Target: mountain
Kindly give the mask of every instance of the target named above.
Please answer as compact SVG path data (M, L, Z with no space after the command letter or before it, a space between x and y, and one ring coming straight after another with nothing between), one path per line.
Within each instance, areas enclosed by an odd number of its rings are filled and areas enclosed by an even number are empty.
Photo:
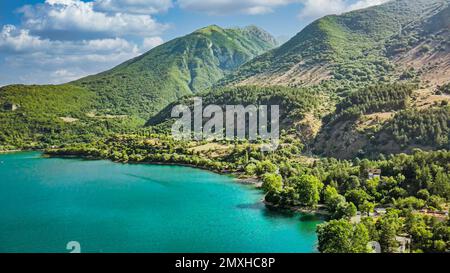
M312 23L282 46L271 50L276 44L275 39L264 31L255 27L224 29L217 26L209 26L155 48L143 55L122 64L108 71L61 86L12 86L0 88L0 145L8 148L38 147L82 141L119 131L130 132L149 119L148 125L168 124L171 105L185 101L194 95L203 97L207 103L222 105L227 103L256 104L278 103L281 107L283 128L295 131L310 153L343 158L351 158L357 156L376 156L380 153L410 152L415 148L431 150L450 147L450 123L448 114L450 73L450 0L395 0L382 5L343 14L327 16Z
M132 114L147 118L159 111L168 104L185 95L196 93L211 86L226 75L237 69L240 65L276 46L276 39L263 30L253 26L242 28L224 29L214 25L196 31L186 36L175 39L153 49L143 55L122 64L108 71L81 79L72 83L92 91L100 97L99 111L110 114Z
M39 148L87 141L95 137L101 137L113 132L133 130L143 125L144 121L179 97L198 92L210 86L248 60L276 46L276 41L270 34L254 26L244 28L224 29L217 26L209 26L186 36L175 39L153 49L143 55L128 61L108 71L67 84L38 86L14 85L0 88L0 150Z
M235 101L238 97L243 104L255 103L254 98L258 98L255 104L276 101L291 114L280 118L284 129L294 129L310 153L339 158L375 157L382 153L411 153L415 147L426 150L450 149L450 98L449 94L450 72L450 0L395 0L382 5L343 14L327 16L312 23L286 43L246 63L233 73L223 79L203 98L213 104L222 105L225 99ZM166 109L147 122L152 126L170 119L170 109ZM287 101L276 100L278 96L290 97ZM224 94L221 86L227 86L229 94ZM280 92L280 86L292 87ZM313 98L304 94L313 94Z
M450 31L449 0L395 0L382 5L376 6L339 15L330 15L313 22L285 44L264 54L245 64L237 71L220 83L224 85L246 85L250 84L295 86L319 84L323 81L328 81L336 87L353 86L370 82L375 83L409 79L414 77L437 84L441 84L449 80L450 54Z

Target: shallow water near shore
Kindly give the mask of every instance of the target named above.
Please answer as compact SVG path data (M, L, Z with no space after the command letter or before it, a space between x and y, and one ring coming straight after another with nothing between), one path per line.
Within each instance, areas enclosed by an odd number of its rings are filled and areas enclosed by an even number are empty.
M236 183L232 177L187 167L138 164L119 164L103 160L93 161L75 159L43 158L39 152L0 154L0 252L10 252L65 253L67 243L74 240L80 243L82 252L123 252L128 253L151 252L171 253L214 252L280 252L285 253L316 252L317 237L315 230L321 219L298 214L283 214L267 209L261 202L262 192L251 186Z

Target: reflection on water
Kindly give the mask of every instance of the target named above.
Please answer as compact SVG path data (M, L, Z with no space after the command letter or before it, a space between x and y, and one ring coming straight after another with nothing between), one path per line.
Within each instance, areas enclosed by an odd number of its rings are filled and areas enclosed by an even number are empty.
M317 221L324 221L324 217L319 215L313 214L302 214L301 218L300 216L300 221L304 222Z
M160 185L164 187L166 187L170 186L170 181L164 180L159 180L146 176L138 175L127 173L125 175L130 177L135 178L149 182Z
M241 204L237 205L236 207L240 209L252 209L259 210L264 208L266 206L261 202L256 202L258 203Z

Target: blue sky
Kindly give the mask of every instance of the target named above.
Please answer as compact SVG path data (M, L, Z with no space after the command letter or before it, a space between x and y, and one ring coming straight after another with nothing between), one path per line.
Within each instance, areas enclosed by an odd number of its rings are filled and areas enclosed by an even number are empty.
M286 39L293 36L311 21L328 14L337 14L386 2L388 0L22 0L8 1L0 0L0 86L15 83L33 84L60 83L66 82L111 68L122 62L139 55L164 42L179 36L185 35L199 28L213 24L225 27L233 27L256 25L265 29L277 37Z

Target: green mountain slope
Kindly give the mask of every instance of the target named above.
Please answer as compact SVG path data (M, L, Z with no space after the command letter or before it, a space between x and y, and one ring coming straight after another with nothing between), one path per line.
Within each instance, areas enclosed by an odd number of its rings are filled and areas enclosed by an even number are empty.
M224 110L227 105L280 105L280 124L283 129L291 130L304 119L311 116L318 121L326 114L326 109L331 103L329 98L325 92L318 88L292 88L279 86L269 87L247 86L214 88L206 92L196 94L195 97L201 97L204 105L218 105ZM152 126L163 124L167 125L171 125L171 111L177 104L187 105L193 109L193 95L181 99L169 105L147 122L147 125Z
M354 87L363 84L396 81L412 66L411 62L418 61L415 65L423 64L426 59L434 64L425 71L417 72L422 79L432 80L436 83L441 83L450 78L449 72L439 78L430 79L426 76L434 75L434 71L443 70L444 66L435 67L434 59L444 59L446 66L450 59L449 30L450 16L448 16L449 0L395 0L382 5L347 13L339 16L333 15L322 18L312 23L284 45L258 57L242 66L237 72L223 80L220 84L241 84L288 85L293 86L318 84L325 80L329 80L337 87L347 86ZM394 51L399 48L403 51Z
M377 157L380 153L385 154L411 153L416 148L428 150L450 149L450 96L437 89L432 90L424 89L418 89L418 85L392 85L388 84L369 87L353 92L345 99L337 104L336 111L323 120L323 125L312 146L316 154L340 158L369 157Z
M305 107L301 104L282 103L281 107L292 113L289 118L282 117L285 128L295 129L310 151L327 156L342 158L351 158L358 156L376 157L380 153L412 152L414 148L429 150L448 149L450 136L448 114L450 98L445 90L450 77L450 0L396 0L377 6L340 15L327 16L314 22L285 44L242 65L237 71L220 81L218 85L234 86L238 89L229 88L229 97L232 102L240 91L259 96L267 94L278 95L279 86L295 87L284 90L288 95L298 94L298 89L316 94L313 90L318 90L327 98L314 101L326 107L313 109L314 116L296 107ZM149 121L156 125L168 117L170 113L167 109ZM213 88L213 102L221 102L225 96ZM253 90L247 86L259 86ZM305 95L305 102L310 102ZM263 102L257 99L256 104Z
M59 146L77 142L83 142L107 135L109 132L134 128L138 122L133 118L105 116L96 116L89 112L94 110L96 98L95 94L82 88L70 85L48 86L36 86L15 85L0 88L0 150L26 149L33 148L43 148L55 145Z
M275 39L265 31L253 26L240 29L223 29L217 26L211 26L199 30L189 35L173 40L154 49L141 56L122 64L111 70L64 85L48 86L36 86L15 85L0 88L0 150L37 148L81 142L97 137L101 137L113 132L128 132L139 127L153 114L181 96L194 93L208 87L243 63L275 46ZM13 104L17 109L10 108Z
M100 112L112 114L133 114L148 118L171 102L185 95L194 93L209 87L242 64L276 46L276 40L268 33L254 26L244 28L224 29L217 26L209 26L186 36L175 39L151 50L145 54L122 64L108 71L76 81L72 84L81 86L96 93L100 97L100 102L97 107Z

